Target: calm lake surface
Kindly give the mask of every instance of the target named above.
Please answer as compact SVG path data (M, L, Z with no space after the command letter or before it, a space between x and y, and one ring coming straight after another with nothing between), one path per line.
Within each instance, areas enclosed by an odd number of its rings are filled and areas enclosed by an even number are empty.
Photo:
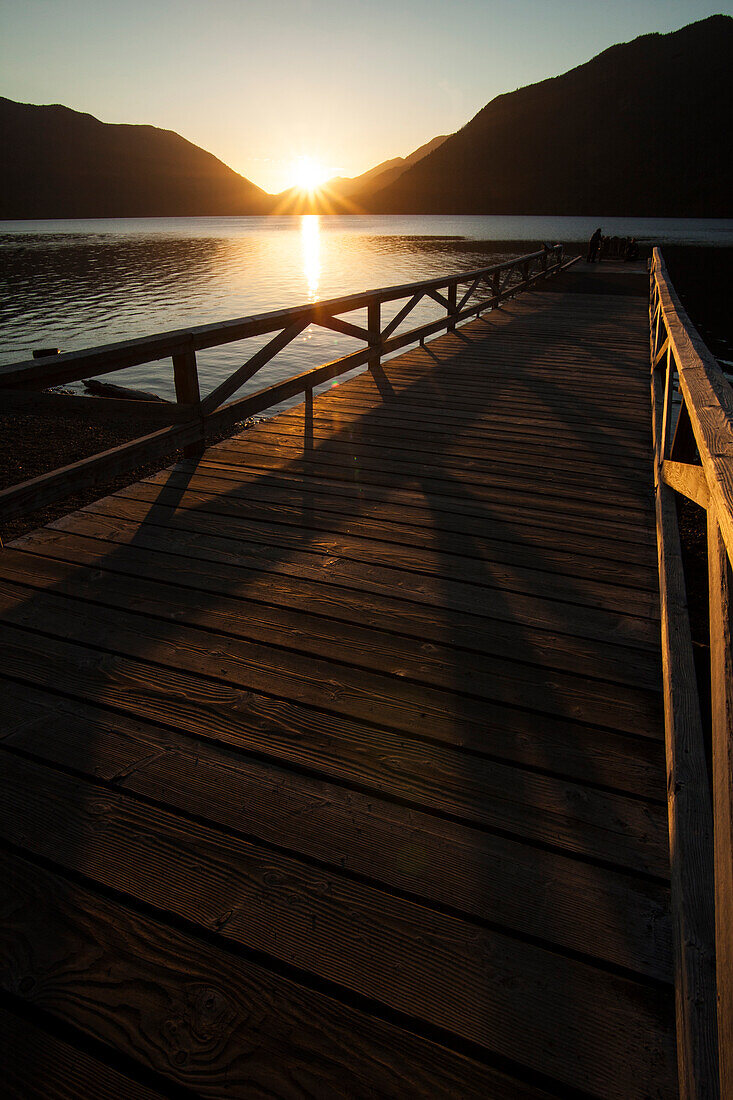
M162 219L31 222L0 222L0 364L29 359L34 348L49 346L68 351L178 328L214 322L341 295L485 266L505 258L507 240L584 241L598 224L609 235L632 235L643 241L733 246L733 221L521 217L426 216L305 217ZM347 337L310 328L240 391L250 392L362 346ZM200 353L201 388L204 395L267 341L263 338ZM174 396L170 360L107 376L107 380L151 390L168 399ZM413 325L440 313L438 306L427 306L413 313ZM366 320L355 313L347 318L358 325ZM386 321L399 305L383 312Z

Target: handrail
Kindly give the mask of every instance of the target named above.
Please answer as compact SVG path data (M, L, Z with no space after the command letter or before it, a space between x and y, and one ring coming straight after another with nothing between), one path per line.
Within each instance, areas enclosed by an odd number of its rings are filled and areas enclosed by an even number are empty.
M650 281L650 336L658 548L659 554L673 911L676 940L676 976L679 1079L681 1096L714 1096L733 1096L733 666L731 601L733 579L733 391L681 305L658 249L654 248ZM707 513L711 678L711 730L703 730L692 651L674 491L692 500ZM712 750L712 801L710 795L704 737L709 734ZM675 421L674 412L676 388L682 401Z
M0 367L0 386L18 388L43 388L156 361L191 351L195 352L252 337L280 331L295 323L322 325L329 328L327 321L337 315L419 294L417 301L441 287L451 288L464 283L484 281L491 276L509 275L537 261L543 262L554 255L557 265L561 262L562 246L557 245L496 265L464 273L373 290L226 321L156 334L150 336L17 363Z
M0 367L0 394L40 389L171 357L178 406L168 406L176 423L106 452L0 491L0 518L34 510L149 459L158 458L181 447L188 456L201 451L209 435L303 393L310 402L315 387L362 365L377 369L382 357L445 329L452 332L458 323L475 316L564 268L562 244L481 269L353 294L237 319L179 330ZM222 404L312 324L361 340L364 348L236 400ZM274 337L209 394L201 400L196 355L199 350L270 333ZM426 295L446 309L445 315L406 331L398 329ZM381 320L382 304L409 299L385 326ZM351 323L340 315L367 308L367 328ZM458 287L467 287L460 297ZM477 302L470 300L483 291Z

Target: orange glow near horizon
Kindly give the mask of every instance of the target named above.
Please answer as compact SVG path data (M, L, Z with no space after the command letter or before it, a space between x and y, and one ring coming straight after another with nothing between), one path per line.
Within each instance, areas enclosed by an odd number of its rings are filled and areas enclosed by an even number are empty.
M291 175L293 180L292 186L306 194L313 195L328 178L329 174L327 169L319 162L310 156L302 156L293 162Z

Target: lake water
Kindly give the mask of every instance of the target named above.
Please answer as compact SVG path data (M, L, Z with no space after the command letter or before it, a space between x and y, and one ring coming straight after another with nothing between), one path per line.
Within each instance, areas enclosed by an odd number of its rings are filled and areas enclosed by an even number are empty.
M643 241L733 246L733 221L518 217L430 216L304 217L160 219L0 223L0 364L29 359L34 348L51 346L68 351L178 328L214 322L331 297L485 266L505 258L508 240L585 241L598 224L609 235L632 235ZM348 338L311 327L240 391L250 392L363 346ZM199 355L200 386L204 395L267 340L259 339L210 350ZM170 360L107 376L108 380L148 389L170 399L174 394ZM425 306L413 312L411 325L441 314L438 306ZM357 325L366 321L354 313L347 318Z

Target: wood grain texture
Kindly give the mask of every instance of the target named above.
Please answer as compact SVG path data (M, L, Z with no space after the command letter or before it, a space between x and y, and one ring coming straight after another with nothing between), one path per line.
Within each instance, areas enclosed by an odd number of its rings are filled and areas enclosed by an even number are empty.
M270 971L257 962L219 949L18 858L0 853L3 880L0 983L3 987L200 1096L211 1097L290 1097L342 1095L358 1098L391 1097L536 1097L537 1092L490 1069Z
M116 786L234 832L412 896L419 868L419 892L424 901L658 980L671 980L671 937L667 885L606 868L602 874L593 866L548 850L541 854L530 844L408 807L371 793L363 793L236 752L220 745L202 743L178 731L5 679L2 692L18 721L4 742L12 750Z
M709 885L713 880L713 823L710 809L707 771L678 526L673 492L661 479L663 396L660 375L652 373L652 406L656 461L656 505L662 635L672 909L675 961L678 1078L682 1097L716 1096L718 1076L715 1010L714 898Z
M726 548L715 515L708 513L708 565L710 628L713 789L715 889L715 922L718 1027L721 1097L733 1093L733 609L733 578Z
M90 506L91 511L125 515L129 507L127 501L142 501L151 504L148 514L151 522L161 525L204 521L219 537L233 537L235 533L244 542L338 556L340 560L372 562L378 558L384 565L427 576L460 577L464 583L517 592L537 592L551 584L556 597L567 602L624 612L637 617L658 619L657 594L627 583L619 576L609 581L579 564L577 569L571 563L564 571L547 569L540 554L526 555L520 565L521 550L514 555L484 546L483 540L467 544L446 536L440 549L416 545L417 540L394 542L384 537L381 531L365 532L322 529L315 518L301 514L297 525L286 524L286 516L255 515L255 510L246 503L224 499L218 494L206 494L138 485L118 491L113 498Z
M261 478L242 483L234 479L231 469L205 466L195 472L165 471L144 480L144 484L157 486L159 503L174 503L171 493L191 492L201 496L201 506L219 504L215 511L244 510L248 518L296 527L306 521L311 529L363 537L424 550L434 549L436 532L441 532L447 553L484 560L490 555L497 561L508 561L531 568L573 576L591 577L623 587L657 591L656 570L650 566L630 561L614 561L608 554L592 555L598 541L590 538L575 545L572 535L558 533L554 546L551 534L543 540L524 533L491 529L479 518L466 515L460 517L382 502L356 501L346 496L318 492L312 482L304 482L298 491L286 479L263 485Z
M173 665L159 666L46 638L45 671L33 657L33 636L7 625L0 646L6 672L29 682L48 682L50 670L76 694L94 700L109 700L130 714L153 718L200 736L326 776L462 818L583 855L664 878L668 872L663 808L617 794L589 789L579 783L516 768L477 756L466 760L453 749L417 740L366 724L339 718L225 683L179 672Z
M515 728L521 714L513 714L513 725L500 724L496 706L490 741L483 737L476 746L464 745L467 749L489 750L495 759L519 762L546 772L554 759L563 776L598 783L599 778L612 787L643 792L645 779L656 796L660 788L650 777L660 747L655 737L633 743L607 729L599 738L599 730L546 719ZM294 750L299 761L318 760L338 765L339 753L328 734L340 729L341 751L348 746L369 765L367 774L374 775L374 759L369 750L376 736L375 727L333 718L275 698L234 691L231 686L207 684L193 678L182 678L178 672L169 682L187 686L183 695L198 699L205 708L216 707L216 735L255 746L264 745L279 755ZM156 679L137 662L111 661L102 653L85 655L85 651L46 643L67 681L85 694L100 692L104 698L112 693L112 683L126 684L120 705L137 713L145 714L143 683ZM17 645L22 647L23 659L9 645L11 668L20 678L42 684L48 680L41 653L36 656L32 639L19 634ZM436 758L438 785L431 797L438 796L457 767L433 740L429 756ZM382 729L379 738L391 766L407 752L407 738ZM171 715L175 723L176 708L163 697L152 696L149 705L159 717ZM472 803L471 785L464 780L455 786L459 806ZM187 719L183 714L176 720L190 722L193 730L206 734L207 724L194 710ZM425 749L419 751L420 791L428 778ZM471 763L470 774L480 774L479 761ZM226 706L227 700L241 700L238 707ZM407 779L407 791L414 789L415 779ZM481 805L481 793L477 791L477 806ZM362 766L357 771L364 777Z
M184 352L180 352L172 356L174 379L177 403L196 407L200 405L200 392L196 356L192 343Z
M476 535L509 542L518 547L540 546L549 550L562 550L609 563L610 570L624 562L656 571L656 544L641 544L606 537L601 543L591 532L583 534L568 528L558 530L535 523L532 513L519 507L503 509L504 519L493 509L490 520L479 503L422 490L397 486L386 489L361 482L357 485L335 478L291 471L285 468L276 472L268 471L266 478L256 469L211 460L207 453L194 469L182 464L158 475L166 483L180 477L188 485L196 476L230 483L219 487L221 492L234 497L239 490L253 501L274 493L305 510L313 511L316 503L335 511L380 516L395 522L438 531ZM544 456L537 456L534 461L544 461ZM503 461L503 455L499 454L496 461Z
M511 502L511 494L516 493L530 505L541 505L548 514L561 509L571 515L588 516L614 530L628 511L628 526L626 533L629 540L642 541L646 525L642 513L648 512L648 502L642 502L641 507L625 506L624 499L614 501L612 519L608 512L608 502L599 501L599 494L589 491L574 493L542 492L543 487L527 480L509 479L498 470L495 478L490 472L471 473L470 463L461 463L452 470L407 458L391 462L383 447L371 454L368 448L356 448L356 468L346 460L346 452L320 445L311 452L304 454L300 442L289 451L286 446L277 454L270 443L253 437L235 438L210 449L210 457L215 461L234 460L244 466L253 465L263 468L278 467L287 463L290 469L322 470L326 475L350 478L356 473L364 481L377 485L410 484L418 481L427 490L446 495L461 490L474 494L477 500L496 503Z
M302 614L308 615L308 637L314 645L323 637L325 646L339 646L342 656L350 651L350 639L370 636L377 649L370 660L386 670L386 652L399 652L399 661L411 659L425 669L438 662L447 665L454 688L471 681L474 668L486 672L485 656L498 656L522 662L530 645L533 665L573 672L613 683L660 691L661 672L655 652L628 646L598 643L565 633L557 633L471 613L454 613L446 622L428 606L332 583L327 574L312 580L267 570L265 562L251 568L230 562L223 564L205 554L193 540L174 551L162 532L153 533L151 539L130 541L126 527L93 526L88 535L47 528L16 539L14 548L45 559L92 567L112 576L136 577L174 586L177 592L200 592L204 611L220 605L222 600L235 600L240 631L263 629L285 629L291 643L302 640ZM49 568L38 562L37 569Z
M675 1093L673 962L663 745L645 311L637 297L532 292L395 359L375 360L410 335L389 327L400 297L372 299L368 373L230 441L32 533L0 555L0 655L5 719L0 734L0 825L6 846L4 983L32 1014L120 1067L138 1067L133 1078L209 1096L528 1096L666 1097ZM353 297L325 311L319 304L197 332L189 348L340 317L357 304ZM404 296L437 290L460 317L481 282L443 281ZM327 380L344 361L279 384L258 403ZM506 266L483 283L488 294L513 294ZM595 376L617 395L609 408ZM363 339L348 319L333 326Z
M417 485L395 486L372 485L361 480L340 481L310 469L302 472L258 469L253 462L244 468L233 463L218 462L215 468L218 479L230 481L236 470L242 470L243 488L253 479L266 483L261 488L265 493L271 485L291 486L299 477L311 492L343 499L356 497L370 502L382 498L382 504L396 507L421 508L424 514L426 505L439 516L434 529L441 531L445 523L468 534L482 535L482 528L490 537L520 545L572 550L600 561L598 570L602 570L604 560L620 563L625 560L645 566L653 560L650 556L655 544L646 540L640 543L620 529L612 530L605 524L603 541L597 538L598 525L589 524L571 515L565 516L564 528L562 514L554 518L529 509L516 499L513 504L484 506L480 501L421 492ZM302 501L303 511L309 511L308 495ZM222 491L229 493L231 486L222 486ZM82 522L82 516L76 515L75 522ZM403 514L407 520L412 512Z
M471 485L483 485L520 492L527 491L527 470L512 471L504 464L487 474L485 448L477 447L472 454L465 452L454 457L434 447L424 455L416 448L395 447L393 441L365 443L360 440L324 441L317 436L304 448L304 437L299 433L297 437L273 431L267 433L255 427L242 437L232 440L230 446L243 449L244 454L261 453L258 448L277 450L284 460L300 460L308 449L313 453L305 456L312 462L317 455L319 461L335 460L337 464L355 460L366 469L392 469L397 473L401 471L405 477L418 476L435 480L454 480ZM587 504L589 508L608 505L608 495L602 486L590 483L587 475L575 479L563 477L552 479L539 473L532 485L532 492L552 498L567 496L568 480L573 486L574 499ZM614 507L619 512L627 512L632 522L639 520L635 513L648 511L650 502L641 492L625 493L622 486L615 486Z
M656 604L647 593L640 602L647 615L622 614L583 602L552 600L553 580L541 584L542 578L522 576L521 570L514 571L517 585L487 584L485 589L451 575L422 573L409 569L409 561L382 564L379 558L350 558L335 552L311 547L308 539L296 546L285 534L274 547L267 532L258 537L244 525L242 540L238 539L236 522L227 527L225 520L214 523L209 517L194 510L175 511L116 495L88 506L72 519L65 517L48 525L54 528L82 533L105 531L105 536L122 540L127 529L136 545L163 546L183 555L194 542L208 558L234 565L261 569L265 562L268 571L317 581L325 578L344 587L419 603L444 611L482 615L585 638L654 650L657 636ZM508 578L512 572L497 563L490 573Z
M210 598L203 599L179 588L172 591L137 576L134 581L119 577L111 585L108 577L68 568L49 560L33 560L10 550L0 564L0 576L28 585L40 592L52 586L54 593L125 611L139 611L175 623L203 627L219 634L264 645L259 660L263 668L271 667L274 655L268 659L266 645L336 662L331 675L363 679L360 670L400 676L408 698L411 682L449 692L460 692L465 701L463 711L468 721L473 708L477 716L484 713L468 701L471 697L534 705L535 709L614 726L617 730L635 733L640 724L660 719L657 691L647 693L625 686L616 689L599 681L590 690L584 677L553 672L553 694L534 667L495 658L490 676L484 662L473 662L468 654L464 658L460 678L451 649L432 649L426 657L416 654L413 646L399 646L392 634L357 631L314 621L312 616L290 617L278 624L276 615L270 614L266 624L261 621L258 607L250 617L240 602L219 601L214 608ZM447 694L443 706L454 709L459 702ZM575 705L571 712L562 698L574 698ZM420 687L422 703L427 697ZM293 657L290 666L297 667Z
M662 464L661 474L664 482L677 492L692 500L702 509L707 509L709 505L709 494L706 481L701 467L665 459Z
M17 796L4 799L0 827L7 838L68 869L76 869L101 884L214 932L217 938L268 955L439 1027L572 1085L608 1095L642 1095L661 1084L656 1075L665 1068L664 1050L672 1041L666 1013L670 1007L666 992L603 971L415 904L370 887L261 849L113 792L99 790L34 765L7 762L4 794ZM650 1043L655 1050L645 1081L639 1081L637 1067L623 1079L618 1068L624 1054L639 1064ZM609 1091L607 1075L613 1065L618 1084ZM177 871L161 877L158 870L166 861ZM565 1038L560 1050L553 1041L558 1027ZM538 1010L527 1016L524 1005L529 1000ZM419 924L421 937L416 941L409 931Z
M96 1100L160 1100L166 1094L139 1082L84 1050L85 1038L79 1034L76 1046L27 1019L0 1005L0 1052L3 1068L3 1094L6 1100L78 1100L81 1096Z
M422 431L408 419L403 419L396 408L390 420L388 404L380 417L370 415L368 423L356 416L356 407L349 409L323 399L314 410L314 441L320 444L357 444L367 447L376 445L382 450L389 449L397 459L412 457L448 466L476 460L487 447L501 453L501 436L490 437L491 424L474 417L456 430L435 416L431 417L430 432ZM302 445L304 429L302 407L250 428L241 438L247 440L272 437ZM547 453L547 468L534 468L538 478L561 469L568 481L593 488L584 469L579 469L560 448L542 447L543 441L538 437L537 446ZM633 461L615 466L605 465L590 452L588 461L597 477L617 484L620 491L632 492L639 485ZM504 447L502 464L497 473L533 464L533 456L523 451ZM541 395L541 386L535 385L527 396L526 405ZM449 399L450 388L447 384L440 394L444 401ZM391 385L389 363L382 368ZM516 410L524 411L524 401ZM533 422L542 421L534 413Z

